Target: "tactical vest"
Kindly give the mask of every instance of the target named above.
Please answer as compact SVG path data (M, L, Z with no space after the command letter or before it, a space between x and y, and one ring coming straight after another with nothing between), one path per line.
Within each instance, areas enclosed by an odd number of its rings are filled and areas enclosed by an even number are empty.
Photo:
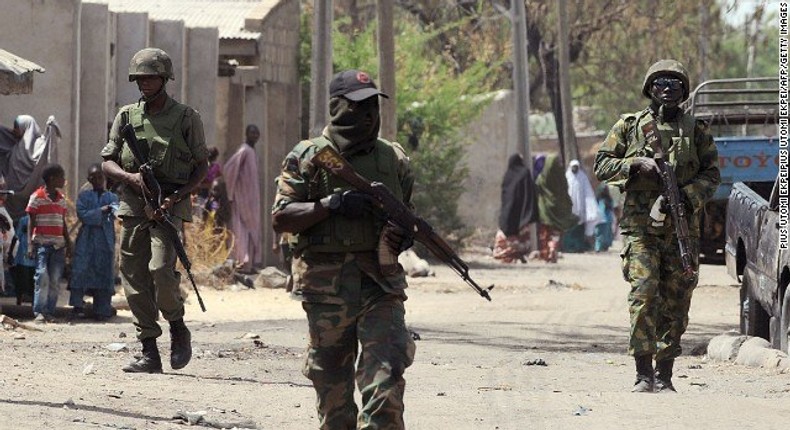
M182 185L187 183L193 169L193 155L181 132L182 121L188 107L179 103L174 103L166 111L156 115L149 115L144 112L144 105L134 104L129 109L129 122L134 128L136 137L141 146L142 151L148 150L148 156L155 176L163 184L171 184ZM124 145L120 154L121 167L125 170L131 172L137 171L139 166L128 146Z
M300 233L291 236L290 243L293 249L297 252L306 248L310 252L340 253L374 251L378 245L380 233L385 221L374 213L367 213L364 217L352 220L340 215L333 215ZM394 148L386 140L378 139L373 150L367 153L358 153L347 159L357 172L368 180L383 183L400 201L404 197L397 171L398 158ZM310 180L308 201L317 201L336 192L352 189L350 184L319 168L315 175ZM323 136L299 143L295 151L302 152L309 146L314 146L315 150L309 152L313 154L324 147L333 144Z
M686 185L695 177L700 167L695 140L696 128L696 120L690 115L682 114L678 122L657 123L665 158L675 172L679 187ZM646 230L650 233L661 234L672 228L671 217L667 217L663 227L651 227L649 213L652 204L661 194L661 183L637 178L633 182L629 182L623 207L623 214L620 225L623 232ZM623 115L622 119L628 124L627 147L624 158L629 159L633 157L655 157L655 150L646 142L641 126L654 119L648 110L631 114ZM695 214L687 214L687 219L692 236L699 236L699 216Z

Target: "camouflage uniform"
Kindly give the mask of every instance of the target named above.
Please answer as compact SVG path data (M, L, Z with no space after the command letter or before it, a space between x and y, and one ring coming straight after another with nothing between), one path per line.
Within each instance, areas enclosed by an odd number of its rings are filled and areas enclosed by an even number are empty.
M382 276L375 252L383 222L370 213L361 219L348 220L339 215L332 215L325 221L298 234L289 235L293 255L292 270L294 294L301 299L308 319L310 337L303 374L313 382L317 395L317 407L321 429L403 429L404 370L414 361L415 345L405 325L405 277L402 269L394 276ZM335 145L325 131L324 136L299 143L284 159L272 213L277 212L292 202L315 202L341 189L349 189L348 185L308 162L322 145ZM379 138L372 151L346 157L359 173L369 179L383 182L406 203L410 202L413 180L407 158L400 145ZM360 412L353 400L355 375L362 399L362 407ZM359 363L355 370L358 355Z
M149 219L145 212L146 200L135 190L124 186L120 193L120 205L117 215L122 219L120 269L124 287L137 331L137 337L141 340L160 337L162 331L157 321L160 310L166 321L181 320L184 315L184 305L180 290L180 275L175 269L176 255L174 247L153 220ZM122 115L127 115L139 142L146 142L153 170L163 189L163 195L167 196L187 182L196 164L207 161L208 153L203 132L203 126L198 112L164 94L167 98L163 110L152 115L145 111L145 102L132 103L121 108L113 123L108 142L101 152L102 159L114 161L127 172L138 172L139 165L121 136ZM153 48L148 48L135 55L130 64L130 82L138 75L158 75L172 80L172 67L163 51ZM191 203L189 198L182 198L170 210L176 228L180 230L182 223L191 221ZM166 58L167 66L163 63L162 58Z
M621 253L623 276L630 283L629 308L631 319L629 354L636 356L654 355L656 361L671 360L681 354L680 340L687 326L689 309L693 290L697 284L687 285L681 278L681 265L676 233L669 216L661 226L654 226L649 215L652 206L661 193L661 182L643 180L630 175L631 162L636 157L654 157L654 150L646 143L641 126L654 119L654 114L649 107L643 111L624 115L614 125L597 153L594 169L598 179L617 186L626 193L620 225L624 240L624 247ZM705 124L681 112L673 120L658 124L663 149L676 174L681 193L689 209L687 217L692 244L693 266L698 269L698 249L700 212L707 200L711 198L720 182L717 149ZM688 78L679 63L663 59L648 71L642 93L649 98L648 89L656 75L663 73L677 75L685 84L683 100L688 97Z

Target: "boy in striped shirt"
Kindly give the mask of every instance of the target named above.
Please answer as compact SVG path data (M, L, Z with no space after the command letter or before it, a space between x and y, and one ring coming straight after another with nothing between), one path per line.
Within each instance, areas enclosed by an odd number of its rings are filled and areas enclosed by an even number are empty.
M70 253L71 245L65 218L67 209L66 201L59 189L65 185L65 171L59 164L50 164L43 169L42 176L45 185L37 189L31 196L26 211L30 216L30 220L28 240L28 256L35 259L36 265L33 310L35 317L35 322L40 323L52 321L60 290L59 282L64 271L66 254Z

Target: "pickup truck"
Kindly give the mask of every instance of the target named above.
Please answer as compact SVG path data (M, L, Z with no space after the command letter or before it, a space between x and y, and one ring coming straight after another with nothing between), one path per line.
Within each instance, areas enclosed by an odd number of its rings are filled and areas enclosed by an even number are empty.
M725 260L725 228L728 198L735 182L753 183L766 182L770 188L778 172L778 140L776 136L776 126L778 118L778 79L774 77L759 78L721 79L705 81L695 88L685 106L687 112L699 119L705 120L710 126L718 151L722 182L713 198L708 202L701 216L700 261L708 263L723 264Z
M727 212L725 258L728 273L740 282L740 327L743 334L758 336L770 341L774 348L788 352L788 330L790 326L790 292L787 287L790 283L790 252L779 245L787 242L787 230L779 210L779 186L780 178L778 174L773 184L761 182L751 184L739 182L734 185L728 201Z

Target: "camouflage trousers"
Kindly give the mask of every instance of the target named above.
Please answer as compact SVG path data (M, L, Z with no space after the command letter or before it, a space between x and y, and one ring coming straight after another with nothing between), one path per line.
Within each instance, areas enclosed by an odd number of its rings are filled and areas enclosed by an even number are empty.
M681 338L687 327L692 294L696 284L689 285L682 277L682 265L677 240L673 233L666 236L638 235L624 235L624 247L621 253L623 277L631 284L629 297L630 326L629 354L634 356L653 355L657 361L675 358L682 353ZM692 239L692 251L694 268L698 269L698 239Z
M308 319L310 339L303 374L312 381L317 394L317 409L321 430L382 429L404 429L403 413L404 409L403 397L405 388L404 371L413 361L416 346L405 326L405 310L402 297L386 292L370 278L355 270L342 270L338 292L343 304L310 302L302 303ZM361 393L362 407L359 412L353 398L355 379Z

